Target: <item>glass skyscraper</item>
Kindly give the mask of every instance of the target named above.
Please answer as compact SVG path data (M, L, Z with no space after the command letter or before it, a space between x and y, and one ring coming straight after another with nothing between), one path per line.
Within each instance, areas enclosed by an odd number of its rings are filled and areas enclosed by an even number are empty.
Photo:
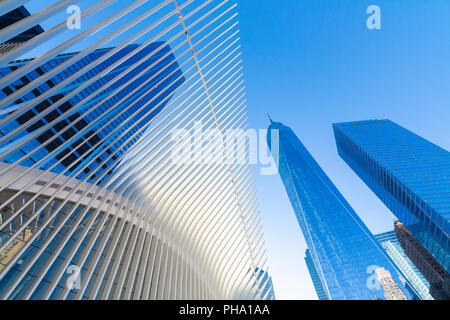
M450 220L450 153L438 146L389 120L370 120L357 122L337 123L333 125L336 142L339 155L384 203L423 246L428 250L448 273L450 269L450 251L449 242Z
M396 299L401 300L412 299L412 295L406 288L406 281L398 269L355 212L350 206L291 129L280 123L274 122L270 125L267 140L274 158L278 160L278 169L306 241L312 260L322 284L327 297L331 300L348 299L364 300L377 299ZM272 138L278 134L279 138L278 148L272 144Z
M409 281L415 290L422 300L433 300L433 298L429 292L430 287L429 283L424 276L407 256L397 238L395 231L390 231L378 234L375 234L375 237L380 243L385 250L402 272Z

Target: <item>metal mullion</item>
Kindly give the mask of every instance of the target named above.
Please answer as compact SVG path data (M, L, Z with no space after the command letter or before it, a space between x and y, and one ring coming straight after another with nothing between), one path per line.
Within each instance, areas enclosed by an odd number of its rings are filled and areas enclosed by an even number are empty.
M194 44L194 47L198 46L201 43L214 32L218 30L217 29L221 27L221 25L212 30L209 34L208 34L201 38L198 42ZM236 22L220 34L218 35L214 41L217 39L222 37L235 27L238 23ZM225 43L232 39L239 33L239 29L225 39L222 43ZM216 48L211 49L204 57L199 60L201 62L204 60L218 49L218 47L214 47ZM199 50L198 52L202 52L202 51L207 49L210 45L210 43L208 43ZM240 40L240 37L238 37L228 46L230 46ZM215 58L219 55L216 55L213 60L215 60Z
M92 249L92 247L96 241L93 237L92 237L89 244L88 244L84 250L84 254L82 256L82 261L83 261L81 265L84 265L86 259L88 254L89 254ZM134 214L134 215L129 218L129 223L133 225L134 218L135 220L139 212L137 209L138 209L137 204L135 201L133 207L135 213ZM97 239L99 233L103 227L106 221L101 221L98 223L102 225L96 228L96 237L95 239ZM62 297L65 299L70 290L66 288L64 292ZM138 230L143 229L141 228L142 220L139 224L135 223L134 224ZM143 220L145 215L142 211L141 213L141 217L139 219ZM128 213L127 215L124 214L123 220L126 221L128 217ZM69 255L71 260L76 252L75 250L73 253ZM122 204L118 205L118 210L122 210L120 209L124 207ZM83 235L79 237L81 238L82 237L84 241L86 234ZM62 270L66 269L62 266ZM106 217L107 215L108 214L103 215ZM139 232L134 233L137 235L138 233ZM117 216L119 215L117 212ZM97 211L96 214L98 215Z
M111 215L111 220L101 239L97 249L97 253L91 259L87 268L87 277L86 272L83 278L83 282L81 287L76 294L75 298L81 298L90 282L95 269L102 255L102 253L106 248L105 256L105 260L109 255L110 259L114 253L114 247L111 243L114 243L115 238L119 239L123 229L124 224L129 220L132 222L133 216L129 217L130 212L137 209L137 203L135 202L123 215L122 219L118 223L119 214ZM84 265L87 256L90 250L90 245L88 245L77 262L77 265ZM109 259L107 264L101 264L97 279L100 286L102 280L105 276L103 273L100 277L101 270L105 269L105 272L109 264ZM116 233L111 237L112 230L116 230ZM117 205L119 211L122 206ZM109 240L110 245L107 246ZM81 258L82 263L79 262ZM102 229L103 225L99 228Z
M219 271L223 261L224 256L219 263L219 259L223 254L225 248L223 245L224 241L228 238L237 237L233 242L233 244L240 235L236 236L240 225L240 221L238 216L230 214L230 217L223 227L219 234L213 234L211 240L216 236L217 236L213 243L216 243L215 248L213 247L207 252L205 254L204 260L209 269L211 274L215 274ZM233 206L229 206L226 211L233 210ZM214 265L212 261L216 261ZM216 278L219 280L221 278Z
M219 178L224 175L224 172L222 172L219 177ZM170 225L170 221L166 224L169 225ZM217 178L218 177L214 178L217 179ZM222 179L223 181L223 178ZM198 203L198 205L199 205L199 204ZM200 218L201 220L201 217ZM186 224L185 223L185 225L186 225Z
M173 173L168 176L164 176L164 181L159 185L163 185L167 191L170 187L166 187L168 180L174 173ZM157 174L163 169L162 165L157 173L156 171L153 175ZM169 168L164 171L166 171L171 169L175 167L176 164L173 164L172 167ZM180 176L181 172L177 172L178 176ZM159 200L157 204L156 203L157 207L159 204ZM157 193L161 188L156 191ZM211 134L207 136L209 137L212 133L209 133ZM203 147L201 146L197 146L201 148ZM234 119L230 120L231 121L235 120ZM193 168L189 169L192 170L193 170ZM194 149L197 150L198 148ZM229 114L232 115L232 113ZM159 181L160 180L156 181L159 182ZM156 196L155 197L156 199Z
M107 137L103 139L99 142L97 144L101 143L101 141L102 141L107 138ZM51 154L48 155L48 156L44 158L44 159L51 156ZM73 149L72 152L69 153L72 153L75 151ZM67 154L64 158L68 156ZM52 153L56 152L56 150L53 152ZM118 114L116 117L119 116ZM31 169L26 170L28 171ZM155 109L157 107L156 105ZM71 141L73 139L72 137ZM52 168L48 169L49 170ZM159 105L159 104L158 103L158 105ZM138 112L138 111L137 110L137 112ZM111 121L112 121L112 120L111 119ZM67 143L68 143L68 142L67 141ZM53 166L52 165L52 167L53 167ZM9 168L8 167L8 169L9 169ZM39 175L39 177L40 177L40 176ZM36 179L37 179L37 178L36 177Z
M246 236L245 234L239 231L241 224L238 223L233 233L229 237L233 239L231 243L231 249L227 249L224 253L225 247L224 245L218 254L217 260L213 269L213 273L220 274L218 280L220 286L220 291L224 293L225 289L222 282L226 279L227 272L225 272L227 264L230 262L230 258L234 255L236 256L230 265L232 266L235 261L242 251L246 249L246 246L244 245ZM239 223L239 217L234 217L238 219L237 220Z
M154 268L154 260L155 262L158 249L157 251L157 246L159 239L155 237L156 244L155 245L155 249L151 252L152 254L148 261L148 270L146 274L146 279L148 275L148 278L144 285L143 290L143 298L144 300L148 300L150 296L151 292L151 286L152 282L151 282L153 274Z
M176 7L178 11L179 16L183 26L186 32L186 37L188 38L190 46L192 47L197 66L200 72L203 85L208 96L210 106L213 111L214 115L214 119L216 117L213 104L212 99L207 86L207 82L205 81L202 69L199 64L198 59L192 44L192 41L188 33L188 30L185 23L180 10L181 10L176 0L173 0ZM238 208L239 206L239 199L236 193L235 193L238 204ZM244 229L245 233L247 232L244 226ZM232 176L232 172L230 171L231 176ZM218 129L220 130L220 128L218 125Z
M115 264L111 265L111 268L108 275L108 278L103 289L102 295L100 299L106 299L110 296L113 284L117 274L118 268L120 267L120 263L122 259L124 250L125 250L126 246L129 241L134 224L131 218L126 226L126 218L121 221L122 226L121 231L122 232L118 232L113 236L117 239L114 244L114 247L116 247L118 241L123 231L124 238L127 241L123 241L120 244L115 257ZM108 259L108 264L110 263L111 259ZM120 288L116 287L116 290L121 290Z
M170 225L170 221L166 224L169 225ZM224 173L223 171L221 175L225 174ZM198 205L199 205L199 204L198 203ZM186 225L186 224L185 223L185 225Z
M117 280L117 288L123 288L123 284L128 273L128 269L130 266L133 250L128 250L125 254L124 259L123 266ZM139 222L134 224L136 229L143 230L140 232L146 232L146 228L144 227L143 223L149 221L151 215L149 214L143 215L145 214L141 213L141 217ZM140 233L137 231L132 234L130 239L131 243L131 247L136 250L136 242ZM113 299L119 299L121 295L121 290L116 290L113 295ZM138 254L136 253L135 257ZM124 252L121 257L122 258ZM131 289L130 290L131 293Z
M143 248L143 258L141 262L139 267L138 267L140 271L137 276L136 284L136 288L134 294L132 298L133 300L137 300L141 298L141 296L143 288L143 284L147 270L148 256L149 258L151 242L152 237L151 233L146 231L145 233L146 239L145 237L145 242Z
M253 274L253 276L250 276L249 280L248 280L243 289L244 291L250 284L254 285L245 291L243 292L246 292L246 296L245 294L244 297L247 300L250 295L251 290L254 288L255 283L252 283L252 279L257 277L256 276L255 270L252 270ZM265 263L267 262L267 258L266 257L264 261L261 266L262 267L259 267L260 270L264 270ZM258 289L256 295L260 292L259 291ZM267 273L267 271L264 272ZM259 262L258 263L259 265ZM244 278L245 280L245 277Z
M198 167L197 170L202 170L205 168L201 167ZM188 174L188 176L194 176L194 174ZM168 224L170 225L170 220ZM212 172L208 173L211 174L212 174ZM210 165L210 166L211 167L213 164ZM220 165L219 163L218 165Z
M242 221L241 220L239 216L234 215L232 219L225 226L222 232L221 233L225 232L227 229L231 221L235 220L235 221L228 230L228 233L225 234L228 235L234 230L233 235L236 234L236 227L241 226L242 228L242 223L238 223ZM208 253L207 264L210 265L209 261L214 261L219 258L215 258L217 255L217 248L214 253L210 252ZM216 261L216 266L212 267L212 271L215 271L218 267ZM244 213L244 217L248 215L250 211L248 211ZM219 257L223 249L223 247L221 251L219 251ZM216 239L218 240L220 236L221 235Z
M167 115L165 119L161 121L156 125L155 125L153 129L155 129L158 127L179 108L180 108L184 105L180 105L177 109L172 111L169 115ZM169 124L168 124L156 134L156 137L163 131L172 123L176 121L179 116L181 116L181 114L179 114L176 118L169 122ZM152 140L145 143L145 146L140 147L140 150L142 150L151 143L154 139L154 137ZM193 105L197 99L198 100L201 96L200 94L200 96L196 98L194 102L191 103L189 107ZM138 152L137 150L134 155L130 158L134 158ZM192 96L202 88L198 88L195 93L190 96ZM147 132L144 136L148 136L151 132ZM196 108L197 110L203 103ZM153 149L151 150L155 149L156 146L155 146L151 148ZM192 111L190 112L192 113L196 110ZM160 142L158 144L162 142L160 140ZM172 132L174 130L173 128ZM142 137L143 139L145 138L143 137ZM128 160L132 161L129 159L128 159ZM153 130L151 130L152 131L153 133Z
M91 289L91 298L96 297L100 288L104 282L106 275L105 274L109 267L113 268L115 266L110 264L114 255L114 260L116 261L118 255L115 255L117 243L122 235L126 236L126 231L125 231L127 219L129 214L134 210L136 210L136 202L131 208L127 210L127 213L123 216L122 220L118 221L118 215L115 215L112 223L112 227L106 236L104 234L104 238L103 246L99 252L105 250L106 240L111 237L109 245L106 250L105 258L101 260L100 265L100 269L98 270L97 277ZM91 280L92 274L99 261L101 254L97 253L96 257L91 258L97 260L93 266L89 279L85 279L83 286L78 294L80 299L86 289L88 285ZM113 281L113 277L111 274L111 269L109 269L108 278L107 280ZM116 232L111 236L111 232L114 230L114 226ZM132 222L132 216L128 219ZM117 254L118 252L120 248L117 248ZM131 226L131 223L127 224ZM119 261L116 263L121 263Z
M202 27L194 33L192 34L192 38L200 33L217 21L221 18L227 13L237 6L237 4L235 4L221 13L216 17ZM233 19L237 16L237 13L234 14L223 22L220 24L222 25L227 23ZM189 29L190 28L198 23L199 19L197 20L196 20L194 24L189 25ZM238 23L236 23L231 26L232 27ZM227 1L225 1L221 3L223 4Z
M214 180L217 180L217 176L219 176L219 179L225 172L221 171L223 172L220 174L216 174L216 176L212 178L210 178L208 177L212 174L211 170L205 179L203 179L203 175L201 178L204 180L199 186L199 188L202 188L202 186L209 178L209 181L203 191L201 191L197 198L201 196L201 193L204 193L207 189L210 184L213 183ZM191 209L189 209L193 204L196 200L192 201L191 202L191 203L187 209L186 210L182 210L180 207L180 210L172 210L172 211L176 212L180 212L185 211L187 212ZM170 220L165 224L167 225L171 225ZM210 190L209 189L208 194L212 191ZM169 235L169 239L171 239L171 235ZM172 232L175 229L172 229L171 234ZM199 183L196 183L196 187L198 184ZM197 206L199 205L201 204L197 204ZM187 222L188 221L186 221L185 226ZM186 204L182 205L185 206ZM166 210L169 211L171 211L170 210Z
M32 267L41 256L47 247L58 233L61 229L66 223L75 211L71 211L69 208L70 213L67 213L66 217L62 219L58 222L58 225L54 227L54 231L50 235L46 233L44 243L39 247L37 251L33 256L33 257L27 264L22 271L20 276L16 280L13 284L11 284L8 292L3 295L3 298L6 299L10 295ZM39 270L41 276L37 275L35 277L33 286L27 288L23 299L29 299L32 294L48 270L50 266L47 261L43 269ZM59 211L65 207L63 205L62 207L55 209L53 214L50 217L50 211L48 212L49 216L46 222L41 225L39 235L43 232L48 223L54 220ZM75 231L79 224L85 217L88 212L88 210L78 214L77 218L75 219L74 224L73 231ZM54 259L58 258L57 247L54 251L48 251L51 252ZM69 234L69 238L71 237L73 233ZM17 254L17 256L21 256L21 254ZM27 244L32 242L28 241ZM87 218L91 219L92 217Z
M77 260L87 267L88 279L83 279L83 292L77 292L75 297L82 298L85 290L89 298L118 298L223 297L232 295L238 282L243 283L242 266L250 261L252 266L264 259L264 254L261 229L253 177L246 164L232 165L228 162L214 161L180 171L181 165L169 163L167 157L166 140L175 129L191 123L198 119L208 119L202 128L217 128L222 138L208 141L205 146L210 153L223 143L223 129L227 128L233 129L238 124L247 122L243 93L240 54L233 55L240 47L234 48L236 32L199 60L187 30L198 24L199 18L188 27L183 23L185 18L194 17L195 10L183 18L175 0L175 6L193 54L184 64L196 62L189 70L199 69L190 79L201 78L188 88L187 84L181 95L169 95L175 99L163 109L171 111L160 117L156 123L154 118L137 131L147 138L126 153L112 162L119 163L123 159L128 164L107 177L106 183L117 192L112 192L87 184L80 198L74 197L75 205L66 206L67 198L55 209L66 208L69 217L76 211L82 222L89 213L89 219L83 223L84 229L77 235L78 239L67 257L68 264L77 252ZM49 297L61 280L64 264L56 272L45 294ZM212 59L220 60L222 52L225 57L206 73L205 69L213 64L205 59L226 45L224 50ZM207 30L220 18L215 18L197 31L194 35ZM235 24L201 49L203 51L233 28ZM241 134L238 144L248 145L246 136ZM90 201L85 201L85 196L92 189L95 194ZM115 204L116 216L104 210ZM71 290L63 288L60 298L66 298ZM60 183L57 191L49 196L55 198L63 188ZM148 204L155 201L160 209L155 211ZM202 138L213 137L212 133L202 131ZM30 216L37 218L39 214L36 207ZM22 212L29 201L23 197ZM81 183L76 183L76 190L83 191ZM264 290L262 277L257 289ZM247 155L249 151L245 148L237 153ZM168 109L175 103L182 103L173 110ZM102 181L103 174L99 177L93 177L94 181ZM114 199L110 206L105 205L104 201ZM121 195L138 197L132 201ZM236 277L229 275L230 270L237 271ZM63 186L68 185L72 181L63 179ZM195 231L186 235L178 230ZM222 17L237 5L221 13ZM78 207L87 202L87 210ZM44 195L45 188L41 188L38 195ZM104 195L103 199L97 200L97 195ZM133 184L138 178L143 180L137 184ZM199 67L204 60L207 65ZM183 101L182 95L190 97ZM259 292L259 297L263 298L264 293ZM215 10L228 1L223 1ZM235 14L221 25L234 18ZM177 48L185 45L186 39ZM208 37L204 36L196 45ZM95 244L95 251L89 258ZM204 253L199 248L207 248ZM131 121L133 115L125 121ZM203 77L213 76L208 80Z
M258 262L256 265L259 265L260 262L263 257L265 257L266 249L264 249L263 254L262 252L260 259L259 257ZM265 264L267 260L267 258L265 258L264 263L261 265L260 270L263 270ZM264 242L260 245L260 249L258 250L258 254L265 244L265 242ZM257 294L259 294L259 296L261 296L260 292L260 288L256 288ZM249 296L249 294L253 287L247 291L247 296ZM255 279L256 277L255 268L254 270L253 268L253 272ZM251 283L251 279L250 279L246 286L247 288L250 283Z
M162 144L163 138L156 144L158 145L153 146L149 152L149 153L153 151L161 142ZM166 134L166 136L167 136L177 128L175 127ZM151 177L146 178L149 180L153 179L153 177L157 174L153 173L151 176ZM154 159L149 159L146 163L145 165L149 164L151 160L153 160ZM194 121L197 116L195 118L190 121L192 122ZM171 151L169 150L167 150L166 153L166 154ZM193 113L195 112L195 108L194 110L190 112ZM167 126L166 124L166 129L170 124L170 122ZM163 160L158 160L157 163L161 161ZM160 131L160 132L164 130L165 130L165 128ZM233 83L229 86L230 87ZM200 107L199 105L197 108ZM149 143L152 142L151 140ZM167 142L166 145L168 144ZM225 90L227 90L226 88ZM174 120L176 120L175 118ZM206 99L205 100L206 102Z
M231 275L229 278L228 276L228 281L223 283L223 289L226 294L230 291L229 290L233 288L233 284L231 288L230 287ZM230 275L235 273L238 266L238 265L231 264L228 271L224 273L226 275ZM235 256L235 261L237 260L239 256ZM259 239L260 239L261 239L263 235L261 234ZM246 262L250 259L248 258L244 261ZM253 243L254 242L249 243L252 245ZM242 262L242 258L241 260L238 262ZM234 270L230 272L231 269L233 269ZM255 240L254 238L253 242ZM245 257L245 252L244 255Z
M211 241L207 241L207 240L209 236L212 231L212 227L206 235L200 234L195 234L192 243L197 243L200 245L196 248L198 248L199 252L204 252L204 256L201 258L206 260L206 262L210 260L206 256L206 255L210 256L211 254L212 253L207 254L206 248L204 248L205 244L210 243L215 243ZM226 212L227 213L232 207L233 206L228 206L223 213L219 216L218 220L220 221ZM220 235L226 230L227 225L225 225L221 232L218 234L213 234L212 237L216 236L220 239ZM231 188L231 184L229 183L228 183L224 190L227 190ZM225 202L221 205L220 210L228 203L228 202ZM233 216L230 216L232 220L237 217ZM225 199L227 200L230 198L231 194L230 192L230 196L229 196ZM201 237L197 240L198 235L199 236ZM221 201L225 201L223 198ZM203 237L204 241L201 241Z
M0 7L0 15L3 15L25 4L31 0L2 0L2 3Z

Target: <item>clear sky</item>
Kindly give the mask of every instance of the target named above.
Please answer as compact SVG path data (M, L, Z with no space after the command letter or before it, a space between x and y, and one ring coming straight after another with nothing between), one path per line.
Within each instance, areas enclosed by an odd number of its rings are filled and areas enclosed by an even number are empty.
M382 118L388 118L450 151L450 0L420 0L357 0L321 1L305 0L241 0L239 4L241 33L251 127L268 127L267 112L274 119L291 127L344 195L372 232L377 233L392 230L394 217L337 155L331 124L335 122ZM303 258L306 245L279 176L258 176L257 184L268 249L270 270L278 299L316 299ZM367 7L373 3L381 8L381 30L370 30L366 27Z
M250 128L264 128L268 127L267 112L275 120L290 126L296 133L373 233L392 230L394 217L337 155L331 124L335 122L382 118L389 118L450 151L450 0L444 0L238 0L239 17L246 82ZM257 186L269 259L270 273L273 279L277 299L317 299L303 259L306 245L279 176L257 176ZM381 8L381 30L370 30L366 27L367 7L374 4ZM33 14L52 1L31 1L27 7ZM37 56L45 47L28 54ZM123 7L130 1L120 1L117 5ZM43 26L49 28L56 16Z

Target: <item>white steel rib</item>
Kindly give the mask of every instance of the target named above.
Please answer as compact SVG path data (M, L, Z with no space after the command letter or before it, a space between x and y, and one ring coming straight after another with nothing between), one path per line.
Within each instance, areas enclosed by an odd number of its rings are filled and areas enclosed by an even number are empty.
M273 299L273 289L268 269L253 173L247 162L234 161L227 152L222 152L222 158L201 158L205 155L217 155L233 142L236 159L248 158L247 117L236 3L231 0L164 0L114 1L61 0L48 6L38 6L39 1L0 1L0 14L7 14L20 6L31 3L40 9L0 30L0 42L4 42L39 24L46 26L45 31L0 52L0 254L0 299ZM80 30L69 30L64 15L68 5L82 5ZM196 156L183 162L174 156ZM236 130L237 135L227 136L229 130Z

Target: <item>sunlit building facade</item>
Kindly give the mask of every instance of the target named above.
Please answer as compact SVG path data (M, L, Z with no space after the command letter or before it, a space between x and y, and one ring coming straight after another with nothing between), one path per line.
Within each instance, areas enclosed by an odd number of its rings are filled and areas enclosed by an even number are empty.
M446 271L450 272L450 245L449 241L450 223L450 152L434 144L393 122L389 120L368 120L355 122L337 123L333 125L338 152L341 157L395 215Z
M278 169L309 249L311 259L319 277L325 293L329 300L412 299L412 295L406 288L406 283L400 271L392 262L384 250L312 156L290 128L278 122L274 122L270 125L267 139L273 155L278 161ZM279 143L278 148L272 144L272 135L279 135Z

